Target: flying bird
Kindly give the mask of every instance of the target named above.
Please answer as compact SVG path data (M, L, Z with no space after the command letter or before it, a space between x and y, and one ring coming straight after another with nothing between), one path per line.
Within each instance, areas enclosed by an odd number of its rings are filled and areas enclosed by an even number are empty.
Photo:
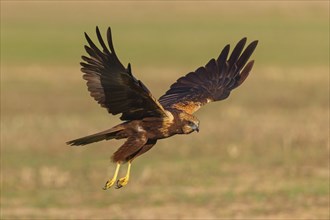
M212 59L203 67L197 69L178 79L175 83L171 85L169 90L157 100L143 83L134 76L130 64L125 68L118 58L113 45L110 26L107 31L107 46L105 43L97 26L96 33L101 49L97 47L85 32L85 37L88 43L85 49L89 56L82 56L81 70L91 96L112 115L121 114L120 119L124 122L107 130L67 142L68 145L81 146L104 140L117 139L126 139L125 143L112 155L112 161L117 164L114 175L106 183L103 189L107 189L115 184L117 189L128 184L132 161L136 158L150 150L157 142L157 140L167 138L177 134L188 134L199 131L199 120L192 114L207 103L223 100L229 96L231 91L241 85L245 80L253 67L254 61L249 59L259 42L254 40L244 49L247 39L243 38L237 44L229 56L230 45L225 46L217 59ZM121 165L128 162L127 174L122 178L116 179Z

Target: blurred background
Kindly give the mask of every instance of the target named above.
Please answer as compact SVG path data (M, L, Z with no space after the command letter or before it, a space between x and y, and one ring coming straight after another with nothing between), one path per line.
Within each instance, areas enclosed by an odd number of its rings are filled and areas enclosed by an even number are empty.
M214 218L329 219L329 1L250 1L160 2L52 1L1 1L1 219L35 218L48 219L134 219L176 219L189 218L210 219ZM84 147L68 147L66 141L109 128L119 122L118 117L111 116L89 96L79 66L86 42L82 33L86 32L96 40L95 28L97 24L105 35L108 26L112 27L114 44L118 55L125 66L130 61L134 75L144 82L156 97L161 96L177 78L204 65L212 58L217 56L226 44L234 45L243 37L247 37L249 42L258 39L259 44L252 58L256 60L252 73L242 86L235 90L227 100L207 105L195 114L201 121L200 132L159 141L151 151L136 160L133 165L130 183L120 190L101 190L107 179L113 175L115 165L110 163L110 156L123 142L117 141L102 142ZM124 175L125 167L120 174Z

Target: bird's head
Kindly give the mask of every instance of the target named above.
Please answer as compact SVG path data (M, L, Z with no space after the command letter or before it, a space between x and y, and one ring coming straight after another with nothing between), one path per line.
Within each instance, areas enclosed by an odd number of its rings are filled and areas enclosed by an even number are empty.
M185 120L184 119L182 129L184 134L188 134L193 132L194 131L200 132L199 131L199 120L195 117L192 115L188 115L190 116L186 115Z

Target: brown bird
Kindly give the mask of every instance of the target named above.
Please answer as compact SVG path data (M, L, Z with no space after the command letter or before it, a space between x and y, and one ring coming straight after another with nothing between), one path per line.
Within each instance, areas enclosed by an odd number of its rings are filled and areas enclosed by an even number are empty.
M89 56L82 56L81 70L84 74L83 78L87 81L87 86L91 96L112 115L121 114L120 119L124 122L109 129L101 132L67 142L70 145L85 145L103 140L118 139L126 139L125 143L113 154L112 159L117 165L114 176L106 182L104 189L109 189L116 181L116 188L120 188L128 183L132 161L152 148L158 140L178 134L189 134L195 131L199 132L199 120L192 114L202 106L210 102L219 101L227 98L232 90L242 84L253 67L254 61L247 62L257 46L258 41L253 41L243 50L246 43L246 37L239 41L228 58L230 45L225 46L217 59L211 59L206 65L178 79L163 96L157 100L143 83L133 76L130 63L125 69L117 56L112 43L111 28L107 29L107 38L108 48L103 40L97 26L96 32L102 51L97 47L85 32L85 36L89 45L84 47ZM120 165L129 162L126 176L117 180Z

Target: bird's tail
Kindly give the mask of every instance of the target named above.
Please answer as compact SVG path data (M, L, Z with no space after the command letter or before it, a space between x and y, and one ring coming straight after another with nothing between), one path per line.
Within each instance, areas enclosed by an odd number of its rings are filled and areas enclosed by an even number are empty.
M90 135L80 138L66 142L66 144L73 146L81 146L89 144L94 142L98 142L104 140L108 140L116 138L117 139L124 138L119 136L118 137L118 132L119 132L123 130L123 127L119 125L110 129L94 134Z

